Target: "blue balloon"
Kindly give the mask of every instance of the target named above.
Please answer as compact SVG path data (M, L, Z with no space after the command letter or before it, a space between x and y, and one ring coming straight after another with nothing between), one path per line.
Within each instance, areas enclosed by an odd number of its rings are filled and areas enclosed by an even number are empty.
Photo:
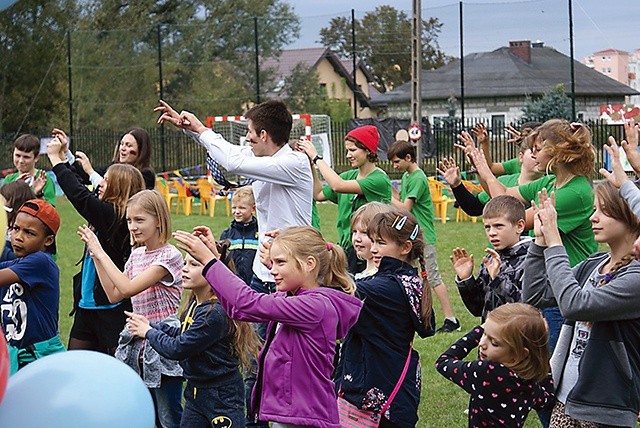
M4 399L0 407L0 426L7 427L36 428L34 427L65 428L76 426L86 428L107 428L120 427L153 428L155 420L154 408L150 393L142 380L130 367L110 356L98 352L77 350L54 354L35 361L19 371L9 379Z
M9 7L14 4L17 0L0 0L0 11L1 11Z

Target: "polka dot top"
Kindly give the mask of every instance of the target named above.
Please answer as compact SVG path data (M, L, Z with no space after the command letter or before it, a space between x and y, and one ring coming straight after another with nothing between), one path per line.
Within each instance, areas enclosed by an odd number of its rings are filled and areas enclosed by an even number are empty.
M440 374L462 388L471 395L469 405L469 427L522 427L531 408L538 410L551 407L554 401L553 384L550 376L540 383L530 380L523 380L514 372L502 364L484 360L464 361L463 359L478 345L483 333L482 327L476 326L441 355L436 362L436 368Z

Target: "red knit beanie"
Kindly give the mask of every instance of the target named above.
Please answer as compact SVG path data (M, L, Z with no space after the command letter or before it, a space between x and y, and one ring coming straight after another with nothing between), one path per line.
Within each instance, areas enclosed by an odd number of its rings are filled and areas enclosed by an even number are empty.
M347 134L345 138L348 137L355 139L369 149L372 153L376 153L377 151L379 140L379 135L378 131L376 127L372 125L365 125L352 130Z

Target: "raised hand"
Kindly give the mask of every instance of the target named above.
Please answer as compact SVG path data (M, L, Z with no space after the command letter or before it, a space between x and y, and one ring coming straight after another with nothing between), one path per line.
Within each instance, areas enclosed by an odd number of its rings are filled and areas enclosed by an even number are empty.
M55 127L52 131L52 136L60 141L61 145L60 152L61 157L65 159L68 148L68 138L66 134L63 130L56 128Z
M605 145L602 147L609 156L612 169L611 173L604 168L600 168L599 171L611 184L617 188L619 188L629 179L622 165L617 144L614 137L610 136L608 139L609 146Z
M35 176L32 182L32 189L36 196L42 196L44 187L47 181L47 177L45 171L41 170L35 175Z
M505 132L509 135L508 136L507 142L512 143L519 143L522 136L521 132L517 130L517 129L510 125L509 125L505 128Z
M187 252L195 259L199 262L204 265L208 264L212 259L220 257L218 253L216 256L217 250L215 252L211 250L205 241L209 242L209 238L201 234L197 236L194 234L179 230L173 233L173 237L177 242L177 247Z
M204 242L207 247L216 257L220 257L218 249L217 241L210 228L206 226L195 226L193 229L193 235L200 238Z
M144 316L127 311L124 311L125 315L127 315L127 327L130 332L135 336L141 338L146 338L146 332L150 330L151 328L149 321Z
M53 166L66 160L66 158L62 149L62 143L58 137L54 137L47 145L47 155L49 159Z
M626 156L636 175L640 175L640 152L638 152L639 136L639 131L638 124L632 119L624 122L625 138L620 144L625 152Z
M78 227L78 234L80 238L87 246L87 248L91 257L98 257L104 253L104 251L97 237L93 231L86 225L82 225Z
M154 112L160 112L161 114L156 123L161 123L168 122L179 128L188 130L193 132L200 133L207 129L194 114L186 111L179 113L163 100L160 100L160 106L154 108Z
M472 254L468 254L465 248L455 247L450 258L457 276L462 280L464 280L472 276L474 263Z
M265 239L260 244L258 249L260 261L263 265L269 269L273 266L270 258L270 250L273 240L282 233L279 228L274 230L265 232Z
M553 191L548 198L546 189L542 189L538 194L538 202L536 215L540 222L539 227L539 231L543 237L548 247L562 245L562 242L557 224L557 213L555 209L555 194Z
M314 145L310 141L303 137L299 137L301 138L296 142L296 147L295 145L296 150L305 153L310 159L314 159L318 154L317 150Z
M483 263L486 268L489 275L492 280L498 276L501 266L501 260L499 254L495 250L490 248L486 248L485 251L488 254L483 257Z
M457 135L457 139L461 144L454 143L454 147L463 150L467 155L467 151L476 147L475 143L471 135L465 131L463 131Z
M462 182L462 178L460 170L452 156L449 158L443 158L439 163L439 165L436 169L437 172L444 177L445 181L449 184L451 188L458 187Z
M467 150L467 155L475 167L479 175L484 179L488 177L493 174L490 167L487 162L486 158L483 151L474 147L473 149Z
M488 133L486 127L483 123L479 122L475 124L475 125L471 131L472 134L476 137L478 144L482 144L486 140L488 143Z
M75 156L77 160L80 164L87 175L91 175L95 172L89 159L85 153L81 151L75 151Z

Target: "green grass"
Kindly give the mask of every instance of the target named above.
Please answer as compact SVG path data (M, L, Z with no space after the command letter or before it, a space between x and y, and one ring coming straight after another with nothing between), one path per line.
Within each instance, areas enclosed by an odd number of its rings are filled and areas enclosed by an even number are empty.
M463 334L479 322L479 318L471 316L465 308L455 287L453 270L449 258L452 248L456 246L464 247L475 255L478 261L486 245L486 240L480 219L478 223L465 222L461 223L449 222L445 224L436 222L436 230L438 238L436 245L440 271L449 291L449 296L455 313L462 325L462 331L449 334L441 334L425 339L416 339L414 346L421 356L422 366L422 395L419 412L419 427L445 428L467 426L467 417L463 412L467 408L468 396L463 390L446 380L435 371L434 363L438 356ZM59 256L57 261L61 272L60 332L64 343L67 342L72 320L68 315L72 307L71 278L80 268L75 265L82 255L83 244L76 234L77 228L83 221L66 199L62 196L56 203L62 219L62 224L57 237ZM193 226L202 224L210 226L216 236L229 225L231 218L219 215L213 218L198 215L196 206L196 215L187 216L172 214L172 230L190 230ZM322 203L317 205L320 213L322 231L326 239L335 242L338 235L335 227L336 205L328 203ZM442 323L442 311L437 300L434 304L438 325ZM530 427L540 426L533 411L525 426ZM449 217L455 220L455 211L450 207ZM216 212L223 214L221 205Z

